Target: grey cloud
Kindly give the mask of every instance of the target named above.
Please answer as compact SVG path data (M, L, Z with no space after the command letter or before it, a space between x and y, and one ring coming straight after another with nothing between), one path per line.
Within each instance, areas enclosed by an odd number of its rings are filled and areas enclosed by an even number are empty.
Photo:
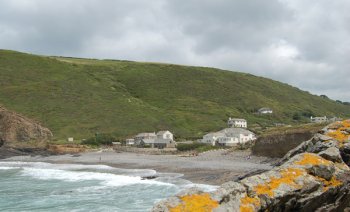
M349 75L350 65L348 58L350 54L350 12L350 3L345 0L330 1L278 0L265 1L257 0L219 0L215 1L207 0L148 0L64 0L60 1L50 0L0 0L0 48L12 49L42 54L87 57L123 59L175 63L193 65L209 66L247 72L285 82L316 94L325 94L335 99L350 101L350 79Z

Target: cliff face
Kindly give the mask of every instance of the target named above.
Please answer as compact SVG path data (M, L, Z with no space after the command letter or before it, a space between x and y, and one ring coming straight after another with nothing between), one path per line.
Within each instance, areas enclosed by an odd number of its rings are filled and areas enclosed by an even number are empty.
M248 177L237 182L229 182L222 185L219 189L212 193L208 193L195 189L189 190L161 202L154 206L153 211L243 211L350 211L350 120L329 125L309 140L302 143L297 147L287 153L273 169L264 173Z
M32 140L39 141L46 141L51 139L53 135L51 131L47 128L43 127L34 121L29 119L14 112L12 112L0 106L0 145L12 142L23 142Z
M289 133L278 135L274 135L262 137L258 138L255 144L252 148L252 153L255 155L268 157L279 158L283 157L286 153L297 146L304 141L308 140L314 135L310 132L299 132L297 133Z

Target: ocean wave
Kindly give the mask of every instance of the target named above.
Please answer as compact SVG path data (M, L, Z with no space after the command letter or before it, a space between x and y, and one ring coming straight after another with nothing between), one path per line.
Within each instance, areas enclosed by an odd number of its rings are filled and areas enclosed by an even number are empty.
M148 169L127 169L117 168L105 165L96 165L74 164L56 164L41 162L28 162L13 161L9 162L0 162L0 167L10 167L21 168L28 167L42 169L56 169L61 170L84 171L94 171L99 172L104 171L102 172L117 174L121 175L134 176L145 177L154 176L158 173L154 170Z
M19 168L13 167L0 167L0 170L6 170L17 169Z
M38 168L24 167L21 171L21 175L43 180L58 180L74 182L77 181L100 181L102 185L111 186L123 186L135 184L148 184L169 186L173 186L172 184L151 180L143 180L142 177L136 176L131 176L119 175L108 173L91 172L81 171L75 171L52 169L42 169Z
M21 175L43 180L58 180L74 182L75 181L93 181L91 180L99 181L100 185L110 187L125 186L135 184L145 184L167 186L175 186L181 190L193 187L198 187L209 192L217 189L217 186L201 184L195 184L183 178L183 174L177 173L158 173L154 170L148 169L124 169L103 165L68 164L56 164L41 162L35 162L7 161L5 162L0 162L0 170L21 169L20 173ZM157 178L150 180L142 178L150 176L157 176Z

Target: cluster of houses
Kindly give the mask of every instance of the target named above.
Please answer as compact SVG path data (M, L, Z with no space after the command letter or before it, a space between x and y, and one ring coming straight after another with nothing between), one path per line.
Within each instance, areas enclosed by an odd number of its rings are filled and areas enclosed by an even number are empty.
M165 131L160 131L156 133L154 132L149 133L149 132L144 133L140 133L130 139L126 139L126 145L131 146L142 147L146 147L162 149L167 148L175 148L176 144L175 143L173 134L169 131L167 130Z
M247 122L245 119L237 118L229 118L227 122L228 128L226 128L216 132L212 132L204 135L200 142L211 145L216 146L236 146L241 144L245 144L250 142L256 140L256 135L252 132L246 129L247 127ZM165 131L140 133L132 138L126 140L126 146L145 147L156 148L160 149L169 148L175 148L176 144L174 140L174 135L170 131L166 130ZM322 117L314 117L310 116L310 121L314 123L319 123L340 121L341 119L336 117L332 118ZM264 107L259 109L257 113L262 115L267 114L272 114L273 110L269 108ZM278 124L281 125L285 124Z
M203 139L199 140L203 143L209 144L215 146L234 146L247 143L256 139L255 134L245 128L247 128L247 122L245 119L235 118L229 118L228 123L228 128L215 132L209 133L203 136ZM176 146L173 135L170 131L166 130L167 131L151 132L147 132L138 134L132 138L126 139L125 143L127 146L144 147L156 148L160 149L169 148L175 148ZM267 114L272 114L273 110L269 108L264 107L259 109L257 113L262 115Z
M247 122L245 119L233 118L229 118L228 123L227 121L228 127L229 128L226 128L217 132L207 133L209 134L204 135L202 140L201 141L201 142L215 146L235 146L241 144L245 144L252 141L256 139L256 137L254 133L244 128L247 128Z

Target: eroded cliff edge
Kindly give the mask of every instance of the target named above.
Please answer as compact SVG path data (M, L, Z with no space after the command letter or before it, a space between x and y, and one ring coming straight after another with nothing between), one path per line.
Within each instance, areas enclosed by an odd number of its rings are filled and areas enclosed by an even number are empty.
M39 154L46 153L47 143L53 136L51 131L47 128L42 126L37 122L19 114L8 110L0 105L0 158L4 158L17 155L30 154Z
M208 193L195 189L188 190L181 193L174 197L169 198L156 204L153 209L154 212L167 211L268 211L350 211L350 120L334 123L326 127L316 134L309 140L304 142L294 149L288 152L272 170L257 175L251 176L236 182L232 181L224 184L214 192Z

